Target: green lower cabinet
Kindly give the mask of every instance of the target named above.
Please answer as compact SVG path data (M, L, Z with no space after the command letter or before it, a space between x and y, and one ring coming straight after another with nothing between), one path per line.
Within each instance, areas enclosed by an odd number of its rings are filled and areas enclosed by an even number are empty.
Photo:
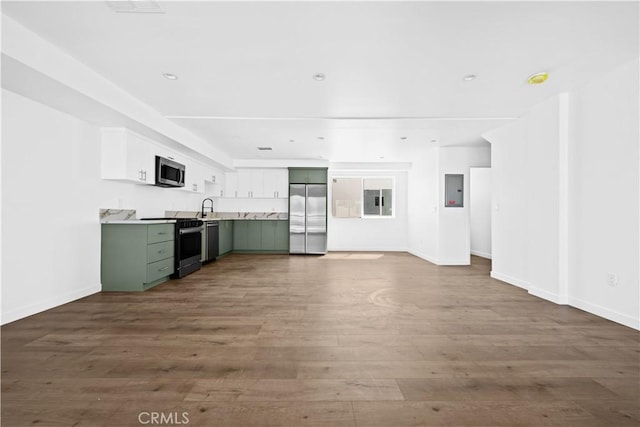
M233 250L236 252L251 252L255 253L259 252L270 253L288 253L288 221L278 220L235 220L233 228Z
M261 228L261 238L262 236L261 245L261 249L266 250L275 250L276 247L275 242L275 231L276 221L265 221Z
M243 251L248 250L248 221L237 220L239 221L234 221L233 228L233 251Z
M234 246L233 235L234 225L234 221L230 220L220 220L219 223L219 257L231 252Z
M264 221L252 220L247 220L247 245L246 249L251 250L262 250L261 242L262 242L261 236L262 226Z
M174 273L174 224L102 224L101 247L101 282L103 291L143 291L168 280L170 275Z
M280 220L281 221L273 221L275 224L275 249L279 251L289 252L289 222Z

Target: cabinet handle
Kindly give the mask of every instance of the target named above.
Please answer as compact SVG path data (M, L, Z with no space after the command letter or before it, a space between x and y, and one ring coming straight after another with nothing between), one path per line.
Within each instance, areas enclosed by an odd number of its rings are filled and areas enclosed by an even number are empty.
M169 233L165 232L159 232L156 234L161 235L165 235Z
M146 183L147 179L147 174L146 170L143 170L143 181L145 181Z
M163 249L164 250L159 250L158 253L161 254L165 253L167 251Z
M237 197L237 193L238 193L236 189L235 194L236 199Z
M167 267L164 267L158 270L159 272L161 271L168 270L169 268L169 266L165 266Z

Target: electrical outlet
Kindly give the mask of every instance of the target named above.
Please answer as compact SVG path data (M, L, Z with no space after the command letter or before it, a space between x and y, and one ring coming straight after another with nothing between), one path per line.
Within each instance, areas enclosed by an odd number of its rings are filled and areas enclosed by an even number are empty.
M613 287L617 286L618 284L618 278L617 274L609 272L607 274L607 285Z

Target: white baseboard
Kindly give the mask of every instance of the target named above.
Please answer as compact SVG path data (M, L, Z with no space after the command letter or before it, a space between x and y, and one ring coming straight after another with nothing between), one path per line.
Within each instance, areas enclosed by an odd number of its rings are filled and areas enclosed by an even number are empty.
M436 265L440 265L438 260L425 254L418 251L410 250L407 251L407 252L417 257Z
M562 300L562 298L557 294L532 286L530 286L528 290L529 294L533 295L540 298L544 299L559 305L565 305L568 303Z
M466 258L464 259L458 259L440 260L440 261L439 265L446 266L467 266L471 265L470 258Z
M488 259L492 259L492 257L491 253L487 253L478 251L471 250L470 252L472 256L473 255Z
M569 297L568 301L571 306L612 321L637 330L640 330L640 318L635 318L631 316L591 303L575 297Z
M100 283L98 285L86 288L51 298L8 310L3 310L1 321L2 325L39 313L90 295L100 292L101 288Z
M530 285L528 282L494 271L491 271L490 276L495 279L514 285L523 289L528 290Z

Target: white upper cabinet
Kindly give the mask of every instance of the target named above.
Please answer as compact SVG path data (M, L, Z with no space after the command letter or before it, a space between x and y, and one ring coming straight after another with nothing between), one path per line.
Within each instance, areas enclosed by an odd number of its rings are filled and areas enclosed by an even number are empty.
M185 186L178 190L201 193L205 193L205 180L213 177L215 172L214 168L205 165L197 161L173 151L142 136L123 128L102 128L101 162L101 175L103 179L122 180L139 184L155 185L156 156L165 157L185 165Z
M155 162L154 145L147 140L125 129L105 128L102 131L101 164L101 175L103 179L123 180L141 184L155 184Z
M204 193L205 185L205 176L206 170L204 166L194 161L186 162L185 167L185 186L180 188L186 191L200 193Z
M237 192L237 197L243 198L247 198L251 197L255 187L254 182L253 184L252 170L238 170L237 175L238 179Z
M234 172L225 172L224 196L225 197L233 198L238 197L238 173Z
M212 171L205 175L205 183L209 183L211 184L210 188L212 197L225 197L225 184L226 180L225 178L225 174L217 171Z
M236 197L247 198L288 198L288 169L240 169L234 174L237 180ZM227 196L234 197L234 193L227 192Z
M263 184L263 197L272 198L288 198L288 169L265 169L263 176L264 177Z

